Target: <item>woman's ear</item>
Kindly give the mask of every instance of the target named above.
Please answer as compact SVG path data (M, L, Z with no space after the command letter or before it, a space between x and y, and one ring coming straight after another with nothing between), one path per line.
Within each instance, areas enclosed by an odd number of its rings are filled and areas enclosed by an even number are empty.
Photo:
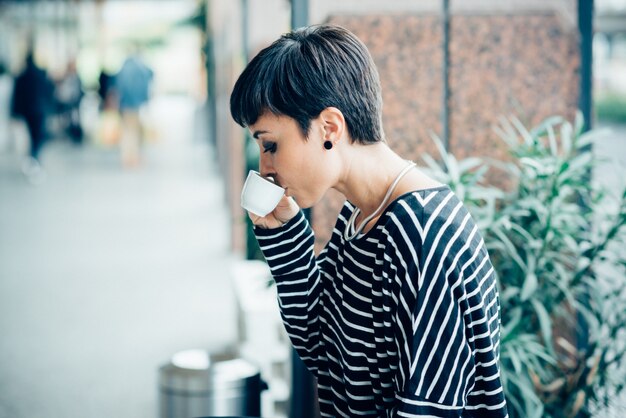
M334 144L341 139L346 131L345 119L342 112L338 109L334 107L326 107L320 114L320 119L324 132L323 141L330 141Z

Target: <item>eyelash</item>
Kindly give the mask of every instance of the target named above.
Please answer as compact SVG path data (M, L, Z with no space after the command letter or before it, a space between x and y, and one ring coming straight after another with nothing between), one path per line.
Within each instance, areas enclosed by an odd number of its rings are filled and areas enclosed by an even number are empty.
M272 143L268 144L264 144L264 153L270 152L271 153L275 153L277 147L275 143Z

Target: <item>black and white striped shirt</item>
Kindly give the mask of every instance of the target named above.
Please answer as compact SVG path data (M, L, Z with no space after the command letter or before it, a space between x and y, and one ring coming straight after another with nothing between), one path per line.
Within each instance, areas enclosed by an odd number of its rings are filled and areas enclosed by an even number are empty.
M255 229L255 233L277 284L280 311L288 334L299 355L318 380L318 392L322 416L355 417L507 417L507 411L499 371L499 305L495 274L482 238L468 211L447 186L404 194L391 203L369 232L349 242L343 240L343 231L354 207L347 201L339 216L330 241L318 258L314 254L314 235L302 213L278 229Z

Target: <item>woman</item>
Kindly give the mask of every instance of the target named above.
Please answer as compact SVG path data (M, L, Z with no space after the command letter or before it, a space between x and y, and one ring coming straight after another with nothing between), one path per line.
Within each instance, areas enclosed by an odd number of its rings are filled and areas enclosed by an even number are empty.
M231 99L231 113L236 123L249 128L261 148L260 171L286 189L286 194L274 211L263 218L250 214L256 235L277 284L279 304L285 327L298 354L317 378L321 415L326 416L373 416L504 417L507 413L499 372L499 305L494 273L485 246L470 215L449 188L428 177L387 147L382 127L382 99L378 74L368 50L355 36L343 28L325 25L305 28L285 35L260 52L248 65L235 84ZM330 242L317 258L313 253L314 235L300 209L313 206L332 187L348 198L337 220Z

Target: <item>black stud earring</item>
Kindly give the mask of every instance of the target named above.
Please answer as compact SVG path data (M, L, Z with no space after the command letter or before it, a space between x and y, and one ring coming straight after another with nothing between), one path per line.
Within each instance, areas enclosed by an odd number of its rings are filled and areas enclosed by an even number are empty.
M332 149L333 145L331 141L328 140L324 142L324 147L327 151L328 150Z

